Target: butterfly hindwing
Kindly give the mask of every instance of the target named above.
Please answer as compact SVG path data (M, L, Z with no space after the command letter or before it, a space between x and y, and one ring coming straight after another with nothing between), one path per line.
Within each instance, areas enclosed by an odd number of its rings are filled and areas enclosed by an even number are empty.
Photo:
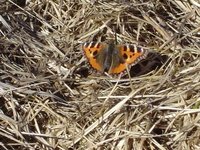
M121 44L123 45L116 45L116 50L118 51L118 55L120 56L114 58L116 58L121 60L122 61L117 61L113 60L114 64L113 63L112 67L109 72L110 74L114 73L115 74L122 72L126 69L128 65L131 66L129 65L134 65L136 63L141 59L142 59L145 53L145 50L143 48L139 47L135 46L137 45Z

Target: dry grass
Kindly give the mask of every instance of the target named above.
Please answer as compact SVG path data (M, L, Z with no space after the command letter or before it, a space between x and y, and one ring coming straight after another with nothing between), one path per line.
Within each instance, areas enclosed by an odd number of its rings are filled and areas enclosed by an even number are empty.
M1 97L0 104L0 129L1 149L85 149L106 149L125 150L138 149L151 150L158 149L163 150L179 149L183 150L190 149L200 149L200 39L200 4L198 0L183 1L179 0L154 0L150 1L134 0L124 0L111 2L90 0L59 1L47 0L34 0L24 4L17 0L13 1L7 0L1 4L0 27L0 61L0 93ZM83 42L94 40L103 41L113 38L116 31L118 43L130 43L140 45L152 50L161 56L168 56L168 62L157 59L157 62L164 63L159 69L154 70L142 76L136 76L131 79L132 87L128 78L111 78L88 69L87 64L79 45ZM150 69L149 64L145 68ZM149 62L154 61L150 58Z

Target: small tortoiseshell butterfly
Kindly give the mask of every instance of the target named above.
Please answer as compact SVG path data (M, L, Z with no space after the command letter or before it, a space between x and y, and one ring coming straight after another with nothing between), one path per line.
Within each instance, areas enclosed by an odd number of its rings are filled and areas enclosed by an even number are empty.
M109 74L117 74L122 72L127 68L125 67L129 66L136 64L139 60L144 59L147 54L147 50L144 49L135 45L131 45L127 44L117 45L112 41L108 44L103 42L92 42L84 43L82 47L89 62L92 67L97 70L102 72L106 72Z

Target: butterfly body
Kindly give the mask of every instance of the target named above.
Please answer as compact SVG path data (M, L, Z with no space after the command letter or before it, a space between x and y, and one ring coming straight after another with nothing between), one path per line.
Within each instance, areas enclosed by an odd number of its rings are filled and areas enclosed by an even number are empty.
M137 61L143 58L146 54L146 50L143 49L134 45L125 44L119 45L114 44L113 40L109 43L100 42L96 42L84 43L83 45L83 49L87 58L91 66L95 69L102 72L106 72L109 74L117 74L122 72L126 69L128 65L132 65L136 63L137 63Z

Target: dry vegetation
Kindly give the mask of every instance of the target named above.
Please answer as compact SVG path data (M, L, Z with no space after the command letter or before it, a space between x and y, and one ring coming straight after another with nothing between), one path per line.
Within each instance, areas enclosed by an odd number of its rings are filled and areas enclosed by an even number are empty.
M117 1L79 0L34 0L25 2L21 0L1 0L0 9L0 109L0 149L55 149L59 150L70 149L84 149L143 150L165 150L178 149L183 150L194 149L200 149L200 27L200 0L121 0ZM96 72L89 67L80 47L81 43L87 41L103 41L114 38L116 32L118 43L130 43L140 45L152 50L154 56L150 56L131 69L131 80L126 76L121 79L117 76L111 77Z

